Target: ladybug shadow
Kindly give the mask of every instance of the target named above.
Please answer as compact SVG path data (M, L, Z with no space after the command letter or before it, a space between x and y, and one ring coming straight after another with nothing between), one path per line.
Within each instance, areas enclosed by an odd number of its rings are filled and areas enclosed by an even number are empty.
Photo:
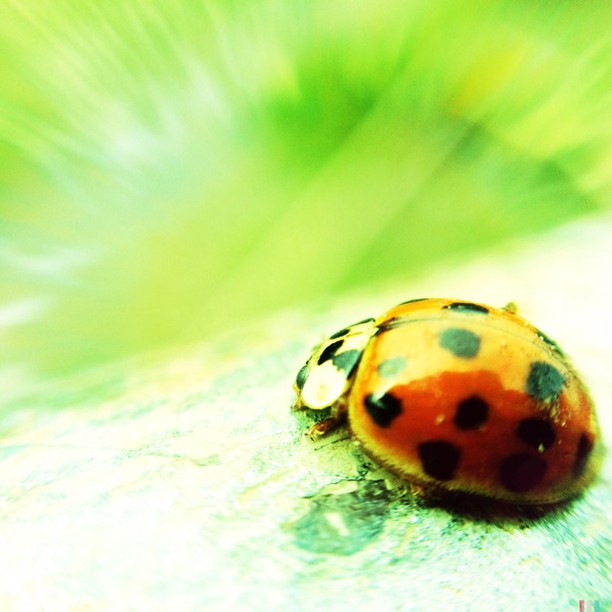
M557 520L570 513L572 504L580 499L580 495L566 501L544 504L519 504L512 502L488 498L474 494L451 492L431 491L417 496L417 504L424 509L429 508L441 509L452 515L484 523L509 524L525 528L543 521Z

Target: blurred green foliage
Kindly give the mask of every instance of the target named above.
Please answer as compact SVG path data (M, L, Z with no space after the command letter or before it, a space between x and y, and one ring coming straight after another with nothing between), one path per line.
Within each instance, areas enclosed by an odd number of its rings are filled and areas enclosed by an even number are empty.
M445 257L480 249L609 206L612 157L612 13L609 2L417 1L279 1L9 0L0 9L0 384L7 389L44 373L56 374L164 344L195 340L240 320L393 275L410 275Z

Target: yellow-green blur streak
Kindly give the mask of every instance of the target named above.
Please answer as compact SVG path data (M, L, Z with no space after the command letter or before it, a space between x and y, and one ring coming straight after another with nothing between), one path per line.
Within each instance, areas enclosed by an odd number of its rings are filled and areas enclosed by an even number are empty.
M173 342L193 341L242 319L393 275L411 275L443 257L487 247L610 206L612 155L612 43L609 3L481 1L267 1L153 2L142 0L35 0L5 2L0 13L0 381L7 387L46 372L58 373Z

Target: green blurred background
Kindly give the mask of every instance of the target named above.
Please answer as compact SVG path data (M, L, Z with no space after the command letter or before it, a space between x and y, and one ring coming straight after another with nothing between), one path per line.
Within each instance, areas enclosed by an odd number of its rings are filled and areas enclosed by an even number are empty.
M609 2L416 1L285 1L5 0L0 11L0 382L5 400L35 381L156 347L201 340L225 327L293 305L331 297L352 288L389 277L409 278L435 263L497 245L609 207L612 152L612 9Z

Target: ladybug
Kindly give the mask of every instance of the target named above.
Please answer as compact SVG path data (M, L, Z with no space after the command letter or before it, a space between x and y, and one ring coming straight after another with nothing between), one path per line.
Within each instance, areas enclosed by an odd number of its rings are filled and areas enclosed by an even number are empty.
M470 494L524 504L544 504L567 500L585 487L596 471L599 428L594 406L586 388L559 345L516 313L516 307L494 308L483 304L449 299L428 298L406 301L375 319L366 319L340 330L319 345L297 375L294 387L298 397L293 408L320 410L331 407L331 416L310 429L311 437L325 434L346 418L352 435L371 458L401 477L432 490Z

